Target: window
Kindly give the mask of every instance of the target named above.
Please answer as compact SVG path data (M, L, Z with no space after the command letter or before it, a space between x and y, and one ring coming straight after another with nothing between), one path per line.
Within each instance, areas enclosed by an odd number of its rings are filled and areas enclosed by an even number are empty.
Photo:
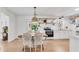
M3 29L1 29L5 26L8 26L9 28L9 16L5 15L7 14L1 13L0 16L0 39L2 39L2 34L3 30L2 32Z

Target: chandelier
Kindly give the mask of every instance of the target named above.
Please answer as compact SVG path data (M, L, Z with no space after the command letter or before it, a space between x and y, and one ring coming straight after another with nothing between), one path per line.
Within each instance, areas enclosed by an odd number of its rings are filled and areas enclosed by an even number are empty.
M34 15L32 19L32 22L36 22L37 21L36 12L36 7L34 7Z

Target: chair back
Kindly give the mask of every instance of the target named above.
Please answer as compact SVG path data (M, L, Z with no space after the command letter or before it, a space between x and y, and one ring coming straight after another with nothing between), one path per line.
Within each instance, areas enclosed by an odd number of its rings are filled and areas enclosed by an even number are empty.
M24 41L23 39L25 45L27 45L29 47L33 46L32 45L31 39L32 39L31 33L27 33L29 32L25 33L24 32L23 37Z
M34 37L34 41L35 45L41 45L42 43L43 36L42 33L38 32L36 32Z

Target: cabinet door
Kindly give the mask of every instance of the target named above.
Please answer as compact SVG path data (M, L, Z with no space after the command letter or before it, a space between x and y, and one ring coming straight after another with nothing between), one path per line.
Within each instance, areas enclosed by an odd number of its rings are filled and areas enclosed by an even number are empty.
M75 37L71 39L70 40L70 51L73 52L79 52L79 37Z

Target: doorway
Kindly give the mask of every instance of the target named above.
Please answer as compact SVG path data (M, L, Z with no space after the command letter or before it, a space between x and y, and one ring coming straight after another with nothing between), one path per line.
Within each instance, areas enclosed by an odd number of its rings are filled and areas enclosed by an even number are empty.
M4 13L0 13L0 41L4 41L3 38L3 27L7 26L9 29L9 16L8 16ZM7 34L8 34L8 30L7 29ZM8 35L7 36L8 39ZM7 38L6 40L8 40Z

